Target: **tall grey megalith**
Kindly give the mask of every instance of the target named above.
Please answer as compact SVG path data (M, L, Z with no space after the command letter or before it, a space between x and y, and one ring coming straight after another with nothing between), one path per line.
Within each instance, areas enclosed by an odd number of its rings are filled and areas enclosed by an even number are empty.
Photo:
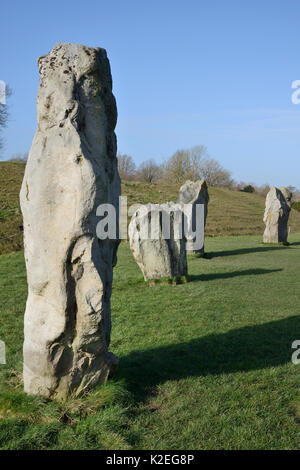
M204 255L204 235L203 237L203 244L195 249L195 237L188 234L196 233L197 230L204 230L205 228L208 210L209 195L208 192L207 184L205 180L198 180L194 182L189 180L188 180L179 188L178 204L192 204L192 209L189 216L186 221L187 225L186 246L186 250L188 254L194 253L198 253L200 255ZM198 204L203 205L203 215L204 219L202 224L196 223L196 208Z
M283 187L279 189L273 186L269 191L266 197L265 211L263 220L266 226L263 237L264 243L287 243L288 235L288 221L291 208L291 204L292 194L287 189Z
M24 222L24 242L28 284L28 296L26 306L24 326L24 389L29 394L36 394L51 398L64 399L70 395L76 395L106 381L111 370L116 367L117 359L109 350L111 323L110 302L113 273L118 245L118 240L99 240L96 235L96 226L99 219L96 215L96 208L103 203L110 203L118 210L118 199L121 191L116 156L116 137L114 132L117 116L115 99L112 93L112 81L109 63L105 49L59 42L48 54L38 59L40 79L37 101L37 114L38 126L29 155L20 195L21 206Z

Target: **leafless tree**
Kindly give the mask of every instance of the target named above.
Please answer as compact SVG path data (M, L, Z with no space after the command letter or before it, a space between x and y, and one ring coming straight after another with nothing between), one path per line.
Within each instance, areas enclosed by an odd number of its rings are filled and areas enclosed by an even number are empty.
M190 163L189 154L187 150L177 150L165 164L165 174L164 176L167 182L172 182L180 184L190 177L191 169Z
M160 178L161 174L161 170L160 166L156 164L156 163L153 159L149 159L141 164L138 169L137 172L137 176L138 180L148 182L150 183L155 182Z
M136 166L131 156L126 154L118 154L117 156L119 173L122 180L131 180L135 177L136 171Z
M190 163L192 175L192 179L198 179L202 177L201 175L201 171L204 163L209 157L207 150L207 148L203 145L193 146L189 151L190 159Z
M224 187L233 188L234 182L229 171L225 169L214 159L209 158L205 159L201 165L200 174L201 178L205 179L208 184L212 186L220 186Z
M196 180L200 178L200 174L201 166L205 157L207 156L207 151L205 147L201 145L190 148L192 149L184 149L176 151L164 165L164 179L170 182L174 182L180 184L186 181L187 179Z
M5 127L6 127L8 119L8 109L7 104L1 103L0 104L0 152L3 148L3 144L4 145L2 136L1 135L2 132ZM5 95L6 98L10 96L12 93L11 89L10 88L6 86Z
M189 179L194 181L200 179L205 179L210 186L219 186L231 188L234 186L234 182L229 171L225 169L215 160L209 157L206 147L201 144L190 149L177 151L165 164L165 171L164 178L169 182L173 182L181 184Z

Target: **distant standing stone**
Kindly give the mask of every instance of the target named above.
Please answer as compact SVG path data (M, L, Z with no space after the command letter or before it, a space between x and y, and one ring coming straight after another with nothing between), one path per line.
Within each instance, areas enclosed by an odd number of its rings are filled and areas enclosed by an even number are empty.
M131 249L134 257L142 272L146 281L167 278L179 278L187 276L187 265L185 243L185 239L182 235L182 226L183 216L180 205L170 202L165 204L148 204L139 208L133 215L128 230ZM170 223L167 222L168 218Z
M24 240L28 285L28 297L26 306L24 332L24 386L26 393L64 400L68 395L76 395L106 381L110 372L117 365L117 358L108 351L111 331L110 304L113 270L116 260L118 240L99 240L96 235L96 208L103 203L111 203L117 210L120 191L120 180L117 169L115 128L117 117L116 103L112 91L112 82L109 62L104 49L87 47L74 44L58 43L50 53L38 59L40 81L37 102L38 126L29 155L20 195L24 224Z
M208 210L209 195L207 185L205 180L199 180L195 182L187 180L181 187L179 191L178 204L192 204L192 210L190 213L190 217L186 219L188 231L186 233L187 242L186 243L186 247L187 253L195 253L204 254L204 236L203 239L203 244L198 249L194 249L195 237L188 236L188 232L205 229L206 222ZM203 216L204 214L203 226L196 225L196 204L202 204L204 209Z
M291 204L292 194L287 189L283 187L279 189L273 186L267 194L266 199L265 211L263 220L266 226L263 237L264 243L277 243L281 242L286 243L288 236L288 221L291 208Z

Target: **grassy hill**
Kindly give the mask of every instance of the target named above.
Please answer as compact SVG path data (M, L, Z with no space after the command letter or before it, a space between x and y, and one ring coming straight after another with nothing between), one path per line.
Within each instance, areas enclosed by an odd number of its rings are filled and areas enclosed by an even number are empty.
M210 196L209 211L206 230L206 235L211 237L215 236L246 235L263 235L264 225L262 220L264 211L264 198L258 195L210 187L209 192ZM0 162L0 254L16 251L23 248L22 219L19 204L19 192L25 167L25 163ZM158 203L177 200L179 185L173 184L153 184L141 182L126 182L122 183L122 194L128 196L128 206L135 203ZM300 213L292 209L290 220L291 233L300 233Z

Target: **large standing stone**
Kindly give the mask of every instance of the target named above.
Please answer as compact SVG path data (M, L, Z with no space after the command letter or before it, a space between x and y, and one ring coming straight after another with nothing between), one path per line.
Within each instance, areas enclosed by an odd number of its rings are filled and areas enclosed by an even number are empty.
M204 232L207 217L209 197L207 185L205 180L199 180L195 182L187 180L181 187L179 191L178 204L192 204L192 209L186 219L187 226L186 229L186 240L187 238L186 247L187 253L193 253L204 254ZM203 205L203 219L201 219L201 223L196 224L196 208L199 204ZM200 246L195 248L196 237L199 237L202 241ZM200 237L200 233L201 229L203 233L203 237ZM196 236L190 235L194 232Z
M117 168L115 127L117 118L116 102L112 92L112 82L109 63L105 49L87 47L73 44L59 43L45 56L39 58L40 81L37 102L38 126L29 155L20 195L21 205L24 221L24 239L26 264L29 289L25 315L24 364L24 386L27 393L62 399L71 394L75 395L105 381L118 360L108 351L111 330L110 305L113 272L118 244L116 240L99 240L96 236L96 208L102 203L111 203L117 210L120 191L120 181Z
M273 186L268 193L266 199L265 211L263 220L266 226L263 237L264 243L276 243L281 242L286 243L288 236L288 221L291 208L291 202L292 194L285 188L279 189Z
M166 204L148 204L139 208L133 215L128 229L130 245L133 255L143 274L146 281L167 278L175 278L179 279L187 276L187 265L185 245L185 241L182 228L183 220L183 216L180 205L171 202Z

